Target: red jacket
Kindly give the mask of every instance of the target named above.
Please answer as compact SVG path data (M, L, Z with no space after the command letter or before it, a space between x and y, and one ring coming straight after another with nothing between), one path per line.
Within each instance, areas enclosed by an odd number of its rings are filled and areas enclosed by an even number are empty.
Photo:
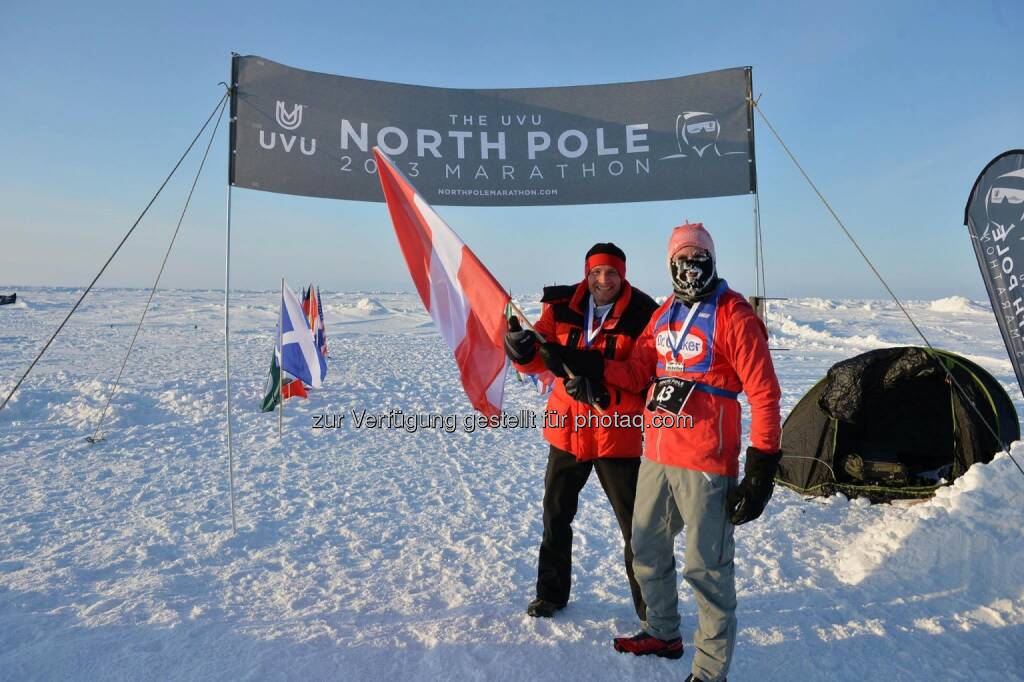
M639 457L642 451L641 413L643 408L642 387L631 389L609 387L612 403L604 413L607 422L620 415L619 424L631 417L636 425L616 426L613 420L610 426L601 426L602 416L585 403L577 402L566 393L563 380L558 379L548 401L543 430L545 440L555 447L573 454L581 461L602 457ZM624 360L630 356L637 338L641 335L658 304L647 295L623 280L621 292L589 348L600 351L606 359ZM546 340L577 348L585 347L585 315L589 302L588 284L584 281L574 286L552 286L544 289L542 316L534 327ZM529 363L515 366L521 371L535 374L545 369L539 354Z
M780 447L780 389L768 348L765 328L743 296L729 289L724 279L709 299L700 303L686 337L680 341L678 336L690 311L689 307L671 298L656 311L626 362L605 362L605 380L610 385L633 391L642 390L655 378L676 377L700 382L683 407L682 414L692 416L692 427L687 427L685 420L660 426L667 413L645 410L645 456L662 464L737 477L741 432L741 407L735 396L741 391L746 393L751 412L750 440L753 446L765 452L777 452ZM647 393L648 401L654 393L653 386Z

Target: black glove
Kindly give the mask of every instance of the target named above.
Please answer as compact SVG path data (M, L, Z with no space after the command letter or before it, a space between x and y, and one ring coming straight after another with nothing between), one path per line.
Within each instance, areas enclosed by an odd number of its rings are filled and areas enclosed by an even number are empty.
M744 477L736 488L727 495L727 509L734 525L741 525L760 517L772 495L774 488L774 477L779 465L780 452L767 453L751 446L747 450Z
M557 376L564 379L569 377L566 367L574 376L583 376L597 380L603 380L604 359L600 352L595 350L583 350L572 348L549 342L541 344L540 353L543 360L548 369Z
M584 376L578 376L565 382L565 389L569 396L576 400L596 407L605 411L611 403L611 396L604 383L598 380L593 380Z
M513 316L508 319L508 330L504 338L504 347L507 355L514 363L525 364L533 360L536 354L538 343L536 335L532 331L523 330L518 317Z

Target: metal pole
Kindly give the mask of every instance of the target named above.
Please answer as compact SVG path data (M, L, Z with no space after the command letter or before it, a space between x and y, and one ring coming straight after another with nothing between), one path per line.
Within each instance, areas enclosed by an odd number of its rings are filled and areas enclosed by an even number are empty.
M279 333L278 344L279 386L279 442L283 444L283 406L284 402L283 389L284 378L283 361L283 335L284 299L284 293L285 281L282 276L281 291L281 302L279 308L279 322L278 329Z
M763 229L761 223L761 212L759 198L759 193L755 191L754 198L757 221L757 226L756 224L758 245L760 286L762 296L767 298L767 291L765 279L765 255L763 243Z
M232 414L230 368L230 326L229 322L230 298L230 266L231 208L232 187L229 180L226 196L226 251L225 274L225 315L224 319L225 345L224 349L225 353L226 427L226 434L228 454L230 508L233 534L237 533L234 487L232 433Z
M762 294L760 287L760 263L761 261L759 247L759 221L757 201L757 194L755 190L753 195L754 199L753 206L754 248L754 261L755 297L760 297Z

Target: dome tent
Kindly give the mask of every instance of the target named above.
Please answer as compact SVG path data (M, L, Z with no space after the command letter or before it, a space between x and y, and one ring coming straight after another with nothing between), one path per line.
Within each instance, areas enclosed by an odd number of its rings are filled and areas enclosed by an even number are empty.
M783 425L781 462L776 481L801 493L827 496L839 491L851 497L864 496L875 501L930 496L935 489L963 474L974 463L991 461L995 454L1021 435L1014 405L1001 385L981 367L954 353L919 347L897 347L871 351L838 363L796 404ZM949 381L945 369L953 375L966 397Z

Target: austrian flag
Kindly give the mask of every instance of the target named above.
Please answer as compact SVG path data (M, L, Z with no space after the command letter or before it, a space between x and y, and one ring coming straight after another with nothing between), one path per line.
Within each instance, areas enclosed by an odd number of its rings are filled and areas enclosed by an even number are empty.
M489 417L501 413L506 365L503 342L506 325L504 311L511 298L476 256L418 193L404 176L379 149L374 148L381 183L398 241L420 297L445 341L454 353L464 389L473 407Z

